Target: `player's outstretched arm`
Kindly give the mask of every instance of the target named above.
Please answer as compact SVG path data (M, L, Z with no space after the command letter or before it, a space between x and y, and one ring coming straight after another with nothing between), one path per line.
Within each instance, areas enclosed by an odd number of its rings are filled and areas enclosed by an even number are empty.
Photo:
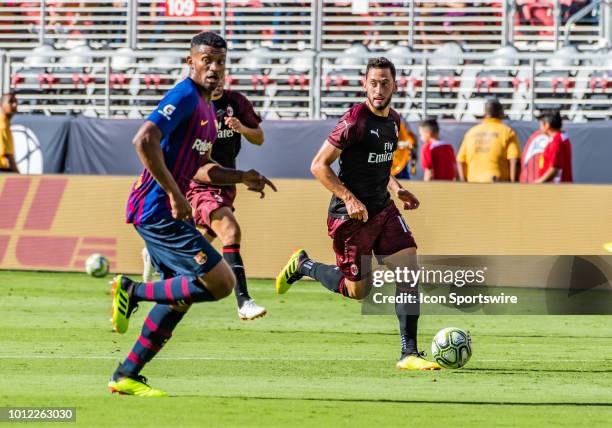
M167 194L168 194L172 210L173 217L179 220L188 220L192 218L192 209L189 203L180 190L175 180L166 166L160 144L162 133L160 129L151 121L146 121L139 129L132 142L140 159L144 166Z
M311 172L323 185L327 189L344 202L349 216L364 222L368 221L368 214L365 205L355 197L341 181L330 166L338 159L342 151L325 140L319 151L314 158L311 164Z
M419 200L409 191L401 186L399 182L394 176L390 176L388 187L389 192L393 194L404 203L404 209L408 210L417 209L420 204Z
M248 190L260 193L262 199L265 195L264 190L266 185L276 192L277 190L274 184L267 178L257 171L252 169L247 171L227 168L221 166L212 160L198 169L192 180L200 183L218 185L225 185L241 183L246 185Z

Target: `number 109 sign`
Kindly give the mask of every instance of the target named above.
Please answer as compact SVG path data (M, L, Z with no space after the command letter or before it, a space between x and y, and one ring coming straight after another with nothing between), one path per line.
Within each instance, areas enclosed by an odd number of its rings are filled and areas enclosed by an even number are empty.
M196 6L196 0L165 0L165 10L166 16L173 17L189 17L197 15Z

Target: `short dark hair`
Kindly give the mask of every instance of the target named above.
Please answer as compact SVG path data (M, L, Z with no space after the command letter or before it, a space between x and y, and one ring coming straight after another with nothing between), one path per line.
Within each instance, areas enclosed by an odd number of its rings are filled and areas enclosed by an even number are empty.
M366 71L366 78L371 68L378 69L390 69L394 82L396 78L396 70L394 65L392 61L387 58L383 57L373 58L369 59L367 64Z
M547 110L543 111L541 115L539 116L538 120L549 125L551 129L556 130L561 130L563 123L561 115L559 110L553 109L555 110Z
M227 49L227 44L224 38L217 34L212 32L201 32L193 37L191 40L191 48L197 47L203 45L210 46L216 48L222 49Z
M502 105L500 101L494 97L490 97L492 98L487 98L485 105L485 116L498 119L504 119L504 110Z
M429 130L432 134L437 135L439 134L439 125L436 118L427 118L421 122L419 126L422 128Z

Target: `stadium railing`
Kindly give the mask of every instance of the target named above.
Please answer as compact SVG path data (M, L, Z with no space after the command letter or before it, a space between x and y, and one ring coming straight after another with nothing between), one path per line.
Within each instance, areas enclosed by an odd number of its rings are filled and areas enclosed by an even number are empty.
M37 46L45 42L54 44L56 48L64 48L69 47L77 41L87 40L92 46L102 46L110 48L127 46L128 40L129 16L134 13L132 9L135 5L134 0L120 0L104 2L93 0L81 0L77 2L66 2L51 0L36 0L8 1L4 0L0 8L0 48L9 49L20 49Z
M572 43L582 50L597 49L603 44L609 47L612 35L610 25L610 2L606 0L589 0L567 1L545 0L516 0L509 3L509 17L513 24L513 31L509 32L509 42L514 43L520 50L539 51L549 51L558 49L563 43L565 37L565 44ZM580 15L580 19L572 21L572 17Z
M384 2L371 0L367 2L367 11L354 10L350 0L133 0L64 2L53 0L24 0L20 1L3 1L0 5L0 49L22 49L50 42L56 49L69 48L83 41L95 48L108 49L123 47L135 49L184 49L193 34L206 29L218 32L228 39L231 49L249 49L260 46L289 50L313 49L317 51L342 50L357 42L373 48L387 48L400 43L418 51L433 51L438 45L451 41L461 43L464 49L476 52L493 50L512 42L520 50L551 51L559 48L563 33L568 29L570 42L578 44L581 49L600 48L602 42L612 44L611 0L585 0L590 13L574 24L566 25L569 15L577 13L579 9L563 8L557 0L456 1L450 0L403 0Z
M570 47L562 48L553 55L542 53L519 53L509 45L492 54L464 53L458 45L446 44L431 53L413 53L408 49L393 48L386 53L397 65L398 92L394 99L394 107L409 118L420 118L431 115L469 121L481 114L483 98L492 95L499 97L505 105L510 118L531 120L541 108L560 107L564 115L572 120L607 119L612 116L612 52L583 54ZM127 48L105 52L94 51L85 46L73 48L69 53L42 46L33 51L11 51L0 55L2 90L12 88L17 92L21 111L47 114L78 113L92 116L141 118L155 107L163 93L186 75L186 69L179 51L133 51ZM231 52L226 79L226 87L239 90L250 98L259 112L266 118L317 118L338 116L351 104L363 100L362 80L367 58L381 53L370 53L359 44L340 55L328 52L305 51L298 55L261 48L245 53Z
M176 51L133 51L126 48L103 53L80 46L68 52L37 48L35 55L30 51L13 51L0 55L0 65L3 91L10 88L16 92L19 99L21 112L47 114L83 114L87 116L140 118L149 113L158 103L161 95L187 74L184 57ZM296 61L294 55L280 52L271 52L265 50L231 57L225 87L245 92L258 110L273 117L313 117L314 56L305 51Z
M439 44L451 41L460 41L468 48L475 51L490 50L500 47L505 41L507 30L506 8L504 2L459 2L451 0L378 2L370 2L368 13L352 14L351 1L332 1L324 0L322 11L322 46L324 50L345 49L355 42L363 40L366 45L387 47L401 42L417 50L432 50Z

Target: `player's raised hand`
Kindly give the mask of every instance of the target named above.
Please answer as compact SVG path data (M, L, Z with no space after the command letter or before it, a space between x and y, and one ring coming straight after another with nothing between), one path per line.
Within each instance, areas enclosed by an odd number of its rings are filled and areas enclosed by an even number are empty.
M404 204L404 209L409 210L417 209L420 204L419 200L413 194L407 190L402 188L397 191L397 196Z
M364 222L364 223L368 221L368 214L367 209L364 204L355 197L352 196L345 199L344 201L348 214L350 218L359 220Z
M191 220L193 217L193 213L192 208L188 201L182 194L174 195L170 194L169 197L171 208L172 216L178 220L185 221Z
M248 190L260 193L260 199L265 197L264 189L266 184L276 192L277 190L274 184L268 179L257 171L252 169L243 173L242 183L246 185Z
M238 118L226 116L224 119L226 126L228 126L232 131L236 132L241 133L241 132L243 125Z

